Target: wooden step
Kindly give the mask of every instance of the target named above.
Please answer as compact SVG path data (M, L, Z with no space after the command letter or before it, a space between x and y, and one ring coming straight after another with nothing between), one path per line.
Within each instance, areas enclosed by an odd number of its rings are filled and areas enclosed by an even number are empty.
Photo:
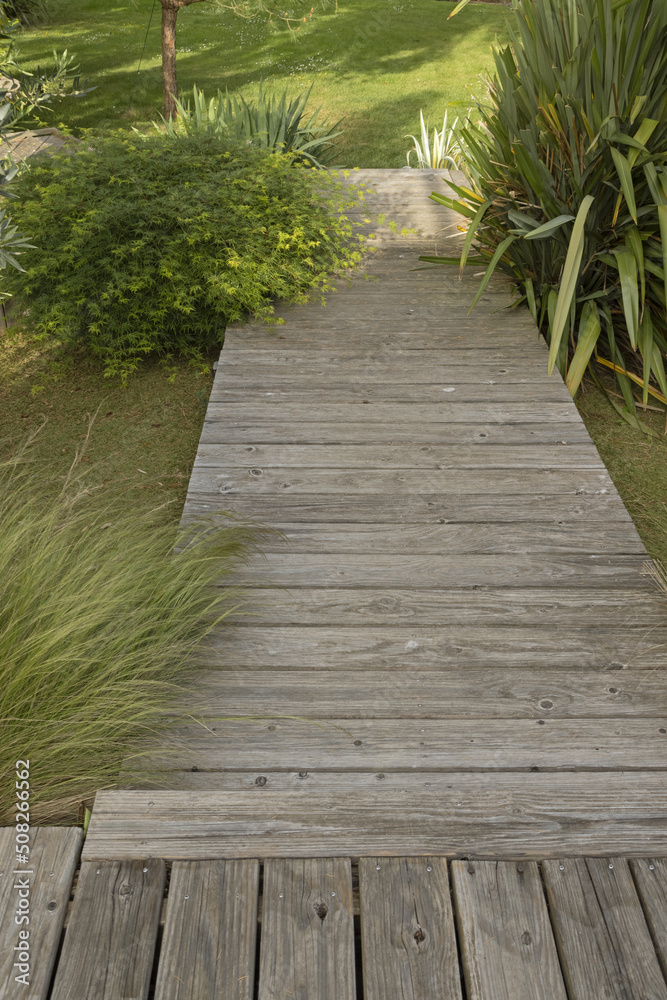
M437 855L449 857L506 858L550 858L621 855L646 857L667 855L667 777L664 772L646 772L639 777L634 773L593 773L449 774L427 784L405 774L391 782L371 774L359 775L355 785L346 774L343 781L329 781L330 791L314 790L310 779L301 779L302 791L273 790L271 781L242 791L99 791L82 856L89 860L155 857L177 859L398 856ZM236 746L236 759L242 759L243 746Z

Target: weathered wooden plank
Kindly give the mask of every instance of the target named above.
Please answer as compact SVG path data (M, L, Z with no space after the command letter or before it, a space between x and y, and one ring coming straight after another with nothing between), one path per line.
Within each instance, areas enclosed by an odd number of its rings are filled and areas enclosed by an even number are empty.
M194 466L188 492L220 492L226 495L242 492L249 495L278 493L282 496L292 492L300 494L323 494L353 496L360 494L372 495L433 493L449 495L512 494L536 493L544 496L595 494L614 495L616 491L607 471L580 469L573 470L529 469L459 470L455 469L421 470L417 476L409 470L300 468L288 470L235 468L230 465L223 471Z
M51 996L53 1000L144 1000L148 994L165 879L165 866L163 860L111 860L103 862L83 862Z
M519 387L505 384L482 384L454 383L452 378L436 384L389 382L373 383L372 370L366 374L366 381L359 383L345 380L345 371L338 370L336 381L319 379L296 381L271 378L259 382L255 379L221 379L211 392L210 403L222 405L256 403L260 408L268 403L273 404L319 407L331 405L331 400L336 400L335 405L391 405L397 407L405 404L420 405L431 404L437 412L445 399L447 405L466 406L475 403L488 410L490 406L512 405L518 396L523 406L538 405L572 405L568 391L562 382L529 383Z
M506 352L485 348L436 348L381 350L359 350L342 344L338 350L307 350L286 346L248 349L241 346L242 340L238 338L227 343L221 355L216 382L253 375L256 382L275 378L310 379L315 376L327 377L344 370L346 380L364 381L371 379L375 382L383 381L409 383L432 383L448 379L455 385L462 383L484 384L487 379L517 385L534 382L550 382L545 372L545 362L548 355L546 344L541 358L525 358L519 350L509 361Z
M150 791L122 791L98 793L83 853L86 858L160 857L201 859L239 857L336 857L440 855L450 857L543 858L622 855L653 857L667 854L667 784L663 773L606 773L543 773L449 774L427 784L424 776L405 774L378 779L374 774L327 777L328 791L309 791L308 779L291 776L274 785L269 781L252 791ZM303 780L306 791L288 788Z
M665 627L664 598L652 590L609 588L581 588L576 591L533 588L518 589L481 587L464 590L359 589L353 592L344 588L294 588L287 592L280 588L257 588L247 592L248 608L255 616L255 624L319 625L325 620L329 626L383 625L534 626L545 622L551 627L571 624L575 620L580 627L598 627L613 622L617 627L647 629L654 626Z
M633 524L617 492L564 495L542 493L526 494L492 494L488 497L463 494L442 495L437 493L380 495L359 493L346 495L331 493L316 494L284 491L284 495L238 493L222 493L216 489L210 492L191 489L187 496L186 511L188 519L199 518L217 510L234 512L240 516L267 523L289 520L305 523L430 523L540 523L568 523L572 521L590 525L599 523L622 522Z
M278 351L285 348L320 351L341 349L341 328L345 328L349 343L353 343L358 350L420 350L433 348L434 333L425 332L419 323L396 324L387 319L377 323L361 320L357 317L340 320L329 314L316 315L312 313L307 317L300 316L296 325L288 315L289 325L266 328L250 325L226 329L224 350L238 345L248 350L256 346L267 351L273 344ZM447 335L447 346L452 349L460 348L478 352L487 352L487 356L497 358L500 350L501 358L509 363L524 351L530 360L537 361L544 357L544 343L534 330L522 329L517 331L514 316L505 317L504 312L499 309L495 314L479 315L471 320L464 314L448 316L457 331L457 335ZM449 311L451 302L442 308Z
M229 421L208 411L202 431L201 443L231 445L237 443L255 446L263 444L342 444L373 445L391 444L397 447L404 445L426 445L431 447L448 448L461 445L497 447L501 446L562 445L591 444L590 438L583 424L569 424L567 428L540 422L511 424L474 423L449 425L427 421L398 426L394 424L367 424L343 421L333 422L322 421L303 423L282 419L274 422L264 421L257 414L247 422Z
M83 838L80 828L32 827L29 832L29 863L17 863L16 827L2 827L0 833L0 1000L44 1000L47 996L73 880Z
M308 553L284 551L279 553L263 553L262 558L237 567L230 579L252 585L289 587L320 586L336 586L354 588L383 587L467 588L475 586L551 587L558 588L596 587L648 589L646 577L641 574L647 558L641 555L563 554L531 554L517 553L510 559L504 554L421 555L391 554L351 554Z
M462 1000L455 933L446 863L442 858L377 858L361 858L359 866L362 949L364 995L367 1000Z
M580 418L572 402L525 402L520 399L510 402L451 402L443 392L443 401L436 407L429 403L407 402L403 403L377 402L366 404L359 402L342 403L321 401L314 412L312 402L296 403L274 401L270 398L226 403L212 401L208 408L208 417L233 421L269 422L285 420L313 422L316 415L318 421L329 422L333 421L379 423L421 423L425 421L432 423L537 423L546 421L563 425L563 437L567 437L567 425L579 423Z
M256 860L192 862L176 862L172 867L167 911L155 992L155 1000L189 1000L218 997L239 1000L252 1000L254 993L259 871L259 864Z
M338 351L272 347L247 349L237 340L232 346L229 342L221 354L215 383L251 377L256 382L278 379L309 380L314 377L329 378L344 371L346 381L399 382L403 383L484 384L488 381L518 385L549 382L545 372L546 344L543 358L524 358L519 350L509 361L506 352L469 348L370 350L363 351L342 347Z
M667 858L634 858L630 860L630 865L645 917L651 932L652 940L662 967L663 973L667 976Z
M263 716L249 719L206 718L205 724L172 724L160 738L160 747L146 757L157 768L236 770L259 770L266 768L289 770L386 770L501 771L538 768L544 771L571 770L667 770L667 718L643 719L450 719L445 726L439 719L337 719L315 720L297 717L279 717L266 705ZM308 711L306 698L299 715Z
M536 670L542 685L557 686L558 671L566 670L582 707L591 704L580 685L597 682L586 671L631 671L630 677L619 675L606 679L618 691L627 683L621 711L633 714L634 695L628 688L638 688L638 705L643 703L646 686L657 697L662 684L661 672L654 676L651 671L664 666L667 628L633 629L598 626L594 628L535 626L509 626L419 627L387 625L381 628L319 625L302 627L257 625L238 617L232 630L227 623L212 633L196 655L198 665L242 669L244 675L253 670L290 671L304 670L331 671L326 683L337 685L336 675L352 669L362 703L367 682L360 672L393 671L386 684L392 688L400 679L401 672L430 671L429 678L449 670L451 698L456 702L456 676L462 676L461 707L468 691L472 707L484 701L482 690L500 692L495 683L504 679L521 715L522 695L510 678L521 676L514 672L522 668L527 682ZM575 710L569 698L564 715Z
M237 656L233 636L228 648L235 668L199 672L191 692L171 709L174 715L186 709L195 714L209 717L230 716L246 717L265 713L283 717L294 713L296 707L307 701L308 718L478 719L605 718L610 726L615 718L660 718L667 703L667 669L622 671L612 675L576 670L500 668L417 671L408 667L400 673L376 670L354 671L341 653L341 661L348 669L339 671L310 669L248 671ZM655 664L665 666L663 657Z
M667 991L627 861L622 858L612 857L603 859L578 858L543 862L542 869L548 895L550 912L569 1000L590 1000L593 996L619 1000L638 999L665 1000Z
M335 553L402 553L406 551L430 555L493 554L509 555L530 553L587 554L630 554L646 556L646 551L633 525L616 522L596 525L593 532L589 524L551 522L533 523L437 523L428 523L317 523L279 522L272 525L277 531L262 538L262 552Z
M348 858L313 859L280 859L267 861L264 870L263 909L259 980L259 1000L283 1000L286 996L306 997L310 1000L355 1000L355 988L351 866Z
M518 864L506 862L453 861L452 866L452 881L454 890L463 968L469 1000L557 1000L567 1000L537 864L529 861Z
M480 468L512 468L605 469L593 444L552 444L504 446L500 445L424 446L416 451L413 445L305 444L228 444L221 442L199 444L196 460L198 467L273 468L309 467L314 468L388 468L414 470L417 478L421 469L455 468L459 469Z

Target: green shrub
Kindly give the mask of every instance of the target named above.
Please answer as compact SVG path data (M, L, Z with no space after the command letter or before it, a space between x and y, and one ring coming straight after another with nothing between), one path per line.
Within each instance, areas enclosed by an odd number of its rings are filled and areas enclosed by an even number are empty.
M25 25L32 25L42 21L46 17L47 9L46 0L2 0L2 6L7 16L11 18L16 19Z
M462 258L445 262L488 264L477 299L497 266L512 278L550 344L550 369L556 364L574 395L593 356L616 372L625 405L619 412L636 425L634 391L666 401L665 357L667 340L667 3L655 0L515 0L516 28L510 31L511 44L495 53L495 75L489 82L488 105L477 107L479 121L460 130L469 187L454 187L458 198L433 197L471 219Z
M37 336L82 342L104 362L106 374L126 377L146 354L192 356L223 342L225 325L248 313L269 318L272 298L302 301L313 288L327 288L327 275L359 260L358 242L343 211L359 197L334 176L292 165L288 157L207 134L191 134L176 141L164 135L143 136L118 133L84 141L81 148L35 165L15 182L18 199L15 220L39 248L21 256L26 273L7 278L7 285Z
M290 100L286 88L280 98L266 96L260 82L257 101L248 101L242 96L223 94L219 89L217 96L207 102L204 93L195 86L193 90L193 103L176 101L177 118L166 121L162 116L162 127L173 137L203 131L221 136L232 136L243 140L248 139L257 145L272 151L279 151L290 154L294 160L318 167L329 165L335 156L335 139L342 133L337 130L340 121L333 125L316 122L321 108L305 119L305 109L312 88Z
M35 807L34 819L76 817L76 802L115 781L122 762L138 750L142 741L158 730L166 707L189 674L187 658L214 625L238 606L240 596L231 589L217 589L232 565L253 538L247 530L229 523L180 541L184 551L172 554L177 533L148 515L104 509L90 496L75 497L77 483L55 484L14 464L0 469L0 718L2 722L0 765L0 822L13 822L14 761L31 759L31 806Z

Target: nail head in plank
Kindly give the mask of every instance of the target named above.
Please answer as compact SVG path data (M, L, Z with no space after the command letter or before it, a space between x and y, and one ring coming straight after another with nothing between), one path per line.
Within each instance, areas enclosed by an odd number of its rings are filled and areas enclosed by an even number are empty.
M283 1000L287 996L306 997L310 1000L355 1000L354 948L351 867L349 858L332 858L288 859L267 860L264 869L262 929L259 978L259 1000Z
M361 859L359 863L361 926L364 996L369 1000L462 1000L457 951L446 861L437 857L415 858L395 858L376 857Z
M557 1000L567 1000L537 864L533 862L490 862L471 860L452 862L452 877L463 967L469 1000Z
M81 828L45 827L32 827L29 833L30 854L28 863L24 865L16 862L16 827L0 828L0 966L0 1000L43 1000L47 997L53 968L59 946L63 924L83 838ZM19 890L29 902L29 923L16 923L16 910L19 905ZM14 950L27 939L18 936L29 931L28 944L29 963L20 963L21 952ZM20 965L29 965L27 982L16 982L16 976L26 975ZM19 967L13 966L19 960Z
M165 879L165 866L163 860L83 861L52 993L52 1000L138 1000L145 1000L148 994Z
M174 862L171 873L167 911L155 992L155 1000L189 1000L218 997L251 1000L254 994L254 981L257 926L259 863L255 860L201 862Z
M667 978L667 858L636 858L631 860L630 864L644 912L663 971Z
M594 996L612 1000L667 1000L667 990L626 859L616 857L600 859L579 858L543 861L542 870L548 895L551 918L570 1000L591 1000Z

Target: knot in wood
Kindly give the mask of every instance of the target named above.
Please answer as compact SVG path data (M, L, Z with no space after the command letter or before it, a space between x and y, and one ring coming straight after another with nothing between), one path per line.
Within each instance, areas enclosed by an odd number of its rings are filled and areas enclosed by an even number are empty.
M420 926L418 928L414 934L414 938L417 944L421 944L425 939L426 935Z
M314 909L318 917L322 920L324 920L328 913L328 907L324 902L320 901L314 904Z

